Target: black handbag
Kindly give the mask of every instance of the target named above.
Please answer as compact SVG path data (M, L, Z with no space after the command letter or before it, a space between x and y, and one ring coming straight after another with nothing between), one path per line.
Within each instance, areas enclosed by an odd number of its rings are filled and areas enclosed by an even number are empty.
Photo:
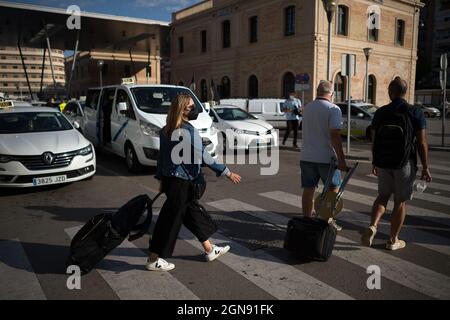
M188 177L191 183L192 187L193 198L198 200L202 197L206 190L206 181L204 173L200 170L200 171L198 175L194 180L191 176L187 171L183 163L180 165Z

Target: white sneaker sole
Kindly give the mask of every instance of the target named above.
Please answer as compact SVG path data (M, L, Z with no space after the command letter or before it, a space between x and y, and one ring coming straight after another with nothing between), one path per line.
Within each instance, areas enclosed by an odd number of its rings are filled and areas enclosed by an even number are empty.
M169 269L157 268L151 267L147 265L146 264L146 269L149 271L164 272L166 272L171 271L175 269L175 266L173 266L173 267Z
M361 238L361 242L364 246L371 247L376 234L376 231L373 231L371 228L367 228Z

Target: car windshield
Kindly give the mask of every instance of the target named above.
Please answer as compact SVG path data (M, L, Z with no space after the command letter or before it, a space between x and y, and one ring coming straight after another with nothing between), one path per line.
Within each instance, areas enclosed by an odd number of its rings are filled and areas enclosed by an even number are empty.
M142 111L146 113L157 114L167 114L174 98L179 94L189 94L192 98L192 93L188 90L183 88L165 87L138 87L136 88L132 88L131 91L135 99L138 108ZM203 112L203 109L198 100L193 97L193 100L199 112Z
M374 114L377 110L377 107L374 105L361 105L357 107L364 111L370 114Z
M60 112L22 112L20 113L8 113L0 114L0 134L34 133L35 132L50 132L68 130L74 129L72 126Z
M249 120L258 119L249 113L239 108L214 108L214 109L219 117L224 120L228 121L245 120Z

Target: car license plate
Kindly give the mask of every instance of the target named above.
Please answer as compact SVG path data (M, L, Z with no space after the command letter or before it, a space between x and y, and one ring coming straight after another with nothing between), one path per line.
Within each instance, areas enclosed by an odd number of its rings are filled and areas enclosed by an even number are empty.
M66 181L67 177L66 175L61 175L59 176L41 177L37 178L33 178L33 186L37 186L55 184L62 183Z

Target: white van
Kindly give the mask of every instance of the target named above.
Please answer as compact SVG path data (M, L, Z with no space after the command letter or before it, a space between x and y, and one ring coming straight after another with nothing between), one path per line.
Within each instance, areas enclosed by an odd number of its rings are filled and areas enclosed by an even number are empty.
M85 137L95 145L105 149L125 158L128 169L132 172L140 171L142 165L152 166L156 165L159 151L159 131L166 123L167 113L172 101L178 93L190 94L200 112L197 120L191 122L199 131L206 149L213 157L217 157L216 150L218 142L216 129L212 127L212 120L209 115L209 111L205 109L191 90L185 87L166 85L134 85L116 85L90 89L87 94L82 122L80 128Z

